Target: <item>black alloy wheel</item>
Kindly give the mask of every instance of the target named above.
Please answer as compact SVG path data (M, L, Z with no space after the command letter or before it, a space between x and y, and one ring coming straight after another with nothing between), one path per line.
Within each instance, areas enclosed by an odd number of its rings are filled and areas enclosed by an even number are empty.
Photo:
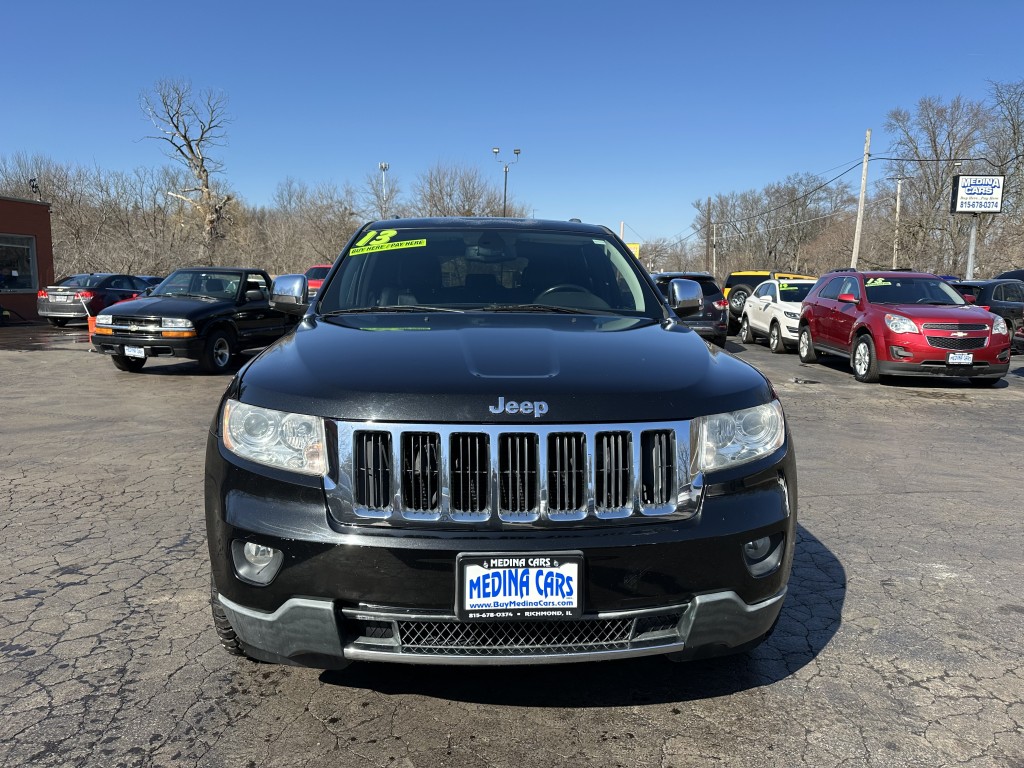
M228 369L235 354L233 335L229 330L223 329L213 330L207 340L199 362L204 371L211 373L224 373Z

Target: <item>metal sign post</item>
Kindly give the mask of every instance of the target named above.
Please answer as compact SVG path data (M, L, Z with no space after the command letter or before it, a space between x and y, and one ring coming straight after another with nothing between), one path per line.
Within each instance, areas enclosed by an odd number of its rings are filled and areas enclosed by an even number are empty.
M1000 213L1004 180L1004 176L954 175L953 180L950 209L951 213L968 213L972 215L966 270L966 279L973 279L979 213Z

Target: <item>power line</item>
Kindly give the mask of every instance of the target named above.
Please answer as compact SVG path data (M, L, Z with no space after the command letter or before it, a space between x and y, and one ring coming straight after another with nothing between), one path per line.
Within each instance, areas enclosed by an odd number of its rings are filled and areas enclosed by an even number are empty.
M837 176L834 177L820 186L786 203L784 203L777 208L761 212L753 215L747 219L741 219L733 221L717 222L713 222L716 224L728 224L737 223L762 216L780 209L807 197L832 183L862 164L862 158L857 158L839 164L814 175L819 176L841 167L851 164L847 169ZM676 234L676 239L672 245L681 244L695 235L703 231L704 227L693 231L685 237L681 237L682 232Z

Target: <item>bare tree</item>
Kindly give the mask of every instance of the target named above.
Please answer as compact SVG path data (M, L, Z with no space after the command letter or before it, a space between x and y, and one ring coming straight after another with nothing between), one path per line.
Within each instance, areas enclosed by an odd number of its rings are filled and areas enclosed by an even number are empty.
M226 111L227 99L223 94L208 90L195 94L190 82L182 80L160 80L152 92L141 97L142 108L160 134L146 137L164 141L168 146L167 155L187 167L195 183L168 193L188 203L202 217L202 235L199 257L202 264L215 264L216 246L224 236L224 229L233 195L219 192L213 186L210 176L223 170L223 164L209 155L211 148L224 145L226 138L226 126L229 121Z
M428 216L500 216L502 212L503 194L501 189L484 181L479 171L472 168L437 164L417 178L414 188L414 198L409 207L415 215ZM525 217L529 209L509 201L506 209L511 217Z
M901 240L906 235L909 264L940 273L957 271L963 266L967 233L957 225L965 222L950 221L949 204L952 177L957 173L991 172L980 167L972 168L972 162L964 159L982 155L981 136L988 115L985 105L956 96L947 104L940 99L928 97L920 99L914 112L899 108L890 111L884 126L894 138L890 150L898 159L890 161L888 176L904 179L901 218ZM983 234L993 217L983 215L980 230Z

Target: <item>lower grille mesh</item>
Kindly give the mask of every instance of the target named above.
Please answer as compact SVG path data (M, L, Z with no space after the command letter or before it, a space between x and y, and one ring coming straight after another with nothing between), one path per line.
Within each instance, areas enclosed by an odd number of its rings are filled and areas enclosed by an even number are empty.
M557 621L519 621L484 623L462 623L451 621L418 621L404 620L398 622L400 644L404 653L417 654L539 655L623 647L642 635L673 630L681 617L681 612L650 617L615 619L588 619Z

